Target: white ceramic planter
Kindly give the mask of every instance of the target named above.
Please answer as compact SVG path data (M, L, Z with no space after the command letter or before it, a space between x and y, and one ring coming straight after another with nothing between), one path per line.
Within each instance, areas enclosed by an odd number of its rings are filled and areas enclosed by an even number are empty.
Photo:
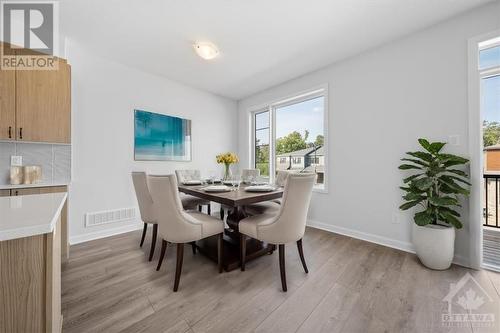
M421 261L426 267L437 270L444 270L449 268L452 262L454 255L455 230L453 227L449 227L434 225L419 226L412 222L413 227L412 232L412 241L416 251L417 255Z

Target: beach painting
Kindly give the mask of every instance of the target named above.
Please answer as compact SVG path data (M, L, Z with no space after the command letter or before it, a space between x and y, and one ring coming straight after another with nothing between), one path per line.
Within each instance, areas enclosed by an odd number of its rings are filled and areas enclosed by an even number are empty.
M138 161L191 161L191 120L140 110L134 110L134 159Z

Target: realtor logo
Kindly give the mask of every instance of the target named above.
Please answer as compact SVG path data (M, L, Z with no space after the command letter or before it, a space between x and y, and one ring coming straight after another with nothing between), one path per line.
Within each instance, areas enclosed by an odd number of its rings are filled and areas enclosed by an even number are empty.
M57 63L54 57L58 50L58 3L54 1L0 1L1 15L1 39L4 43L2 49L2 69L15 69L20 70L41 69L52 70Z
M470 273L466 273L457 283L451 283L449 293L443 298L443 302L447 302L447 313L443 313L441 317L442 325L448 327L495 327L495 316L498 315L498 304L478 282Z

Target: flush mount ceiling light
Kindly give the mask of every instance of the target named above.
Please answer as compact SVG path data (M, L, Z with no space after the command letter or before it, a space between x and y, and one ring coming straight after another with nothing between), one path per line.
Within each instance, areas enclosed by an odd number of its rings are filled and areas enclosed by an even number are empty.
M198 42L200 43L195 43L193 46L197 54L202 58L206 60L210 60L215 58L219 55L219 51L215 45L209 42Z

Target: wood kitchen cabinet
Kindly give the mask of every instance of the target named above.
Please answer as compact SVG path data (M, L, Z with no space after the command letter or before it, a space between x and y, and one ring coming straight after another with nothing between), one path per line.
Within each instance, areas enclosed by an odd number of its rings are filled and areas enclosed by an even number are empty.
M0 190L0 197L3 197L10 196L10 190Z
M64 59L57 58L58 70L0 70L0 139L40 142L65 143L70 143L71 131L71 68Z
M16 71L16 140L43 142L66 143L70 143L70 66L62 59L58 59L58 70L22 70Z
M16 118L15 91L16 87L15 82L15 70L4 70L0 69L0 140L4 140L15 139L15 133L16 129L15 125ZM0 42L0 47L3 47L3 43Z

